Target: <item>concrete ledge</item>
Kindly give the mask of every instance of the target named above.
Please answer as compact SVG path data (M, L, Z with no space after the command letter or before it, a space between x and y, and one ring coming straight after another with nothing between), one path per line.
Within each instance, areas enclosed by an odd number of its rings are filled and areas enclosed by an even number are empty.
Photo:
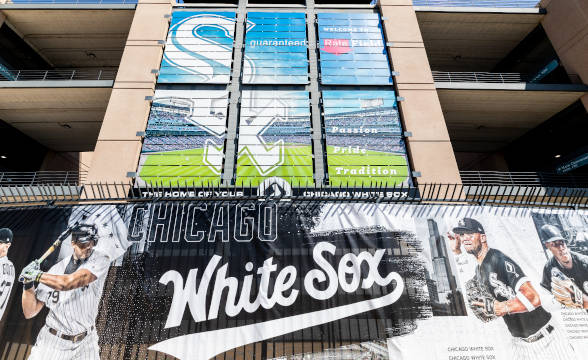
M436 12L459 13L497 13L520 14L545 14L546 10L542 8L503 8L481 7L446 7L424 6L414 6L414 10L418 12Z
M500 90L523 91L557 91L580 92L588 92L588 86L584 85L568 84L542 84L520 83L494 83L472 82L435 82L435 87L438 89L452 89L475 90Z
M36 81L32 80L30 81L0 81L0 88L112 88L115 80L45 80Z
M132 10L136 9L136 4L46 4L41 3L37 4L0 4L0 10L69 10Z

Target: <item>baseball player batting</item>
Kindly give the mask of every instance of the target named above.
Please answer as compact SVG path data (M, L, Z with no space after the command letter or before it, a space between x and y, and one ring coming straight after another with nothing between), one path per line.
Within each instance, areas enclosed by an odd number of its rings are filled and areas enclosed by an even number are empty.
M570 308L579 308L588 309L588 256L573 252L567 247L567 243L556 226L546 224L541 227L540 232L541 239L546 248L549 249L553 256L547 261L544 267L541 285L552 293L555 299L563 305Z
M551 321L552 315L542 307L539 295L518 264L499 250L488 247L485 231L483 227L477 220L470 218L463 218L453 230L455 235L448 235L454 253L460 254L462 244L468 254L473 255L477 262L475 277L467 283L468 302L475 315L483 321L490 321L501 316L512 336L513 359L521 360L556 359L564 360L577 358L574 351L563 332Z
M27 319L35 317L45 305L50 309L44 326L40 331L29 358L33 360L51 360L82 359L99 360L98 338L95 325L99 305L110 262L109 256L94 249L99 237L95 225L77 224L70 229L73 254L54 265L46 273L40 270L40 261L36 260L25 267L19 277L23 281L24 287L22 298L23 313Z
M2 228L0 231L0 322L3 318L3 315L6 309L15 278L15 271L13 263L7 257L9 249L13 240L13 234L11 230L7 228Z

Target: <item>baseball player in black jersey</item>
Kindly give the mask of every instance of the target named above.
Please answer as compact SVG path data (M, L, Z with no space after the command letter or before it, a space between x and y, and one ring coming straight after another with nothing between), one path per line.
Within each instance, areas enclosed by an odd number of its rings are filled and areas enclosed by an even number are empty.
M541 227L540 232L541 239L546 248L549 249L553 256L547 261L544 267L541 285L552 293L557 301L569 308L579 308L588 309L588 256L573 252L567 247L567 243L556 226L546 224Z
M486 236L483 226L476 220L471 218L463 218L453 230L455 235L448 236L455 254L461 254L461 244L469 254L474 256L478 264L475 273L475 279L491 297L485 301L470 301L470 305L474 311L479 307L497 317L502 317L513 338L513 359L520 360L524 359L533 360L576 359L574 351L562 331L551 322L551 314L542 307L539 295L518 264L499 250L488 247Z

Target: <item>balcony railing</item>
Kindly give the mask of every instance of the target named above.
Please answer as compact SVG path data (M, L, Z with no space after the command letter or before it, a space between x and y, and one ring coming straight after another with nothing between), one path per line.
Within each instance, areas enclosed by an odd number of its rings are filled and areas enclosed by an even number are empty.
M450 7L480 7L503 8L531 8L538 7L539 0L413 0L413 6L418 6Z
M518 73L502 73L480 72L449 72L433 71L433 77L435 82L450 82L448 83L462 82L497 83L523 83L528 81L529 79L527 75Z
M0 187L27 186L49 185L56 186L64 185L71 186L78 186L84 183L87 175L87 171L38 171L36 172L8 172L0 173Z
M137 4L138 0L8 0L4 3L11 4ZM0 0L0 5L4 1Z
M464 185L482 185L501 186L505 185L528 186L553 187L576 188L588 188L588 176L576 176L561 174L546 172L509 172L487 171L460 171L461 178Z
M75 69L71 70L6 70L0 71L0 81L38 81L53 80L51 81L60 80L114 80L116 76L116 70L86 70L82 69L80 70Z

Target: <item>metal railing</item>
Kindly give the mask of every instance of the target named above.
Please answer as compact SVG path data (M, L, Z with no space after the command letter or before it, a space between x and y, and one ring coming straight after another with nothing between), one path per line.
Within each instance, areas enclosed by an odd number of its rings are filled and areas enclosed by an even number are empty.
M530 206L588 208L588 188L551 187L510 185L424 184L420 184L413 188L383 186L367 188L346 188L319 186L301 189L293 189L292 193L282 192L278 195L259 195L256 188L233 186L217 186L188 188L147 186L138 186L129 181L117 183L94 183L81 186L51 185L0 187L0 205L38 204L42 203L53 204L77 202L96 203L127 201L131 202L159 200L220 201L264 200L310 202L352 202L375 203L492 205L501 206Z
M527 75L518 73L502 73L480 72L449 72L433 71L433 77L435 82L467 82L490 83L523 83L528 81L529 79Z
M503 8L533 8L538 7L540 0L413 0L413 6L418 6L450 7L480 7Z
M0 173L0 187L26 186L49 185L59 185L78 186L84 183L87 175L87 171L38 171L36 172L6 172Z
M529 186L555 187L574 188L588 188L588 176L576 176L546 172L509 172L487 171L460 171L461 180L464 185L506 185Z
M61 80L114 80L116 76L116 70L95 70L74 69L70 70L5 70L0 72L0 81L30 81Z
M4 3L11 4L137 4L138 0L8 0ZM0 0L0 4L2 4L2 0Z

